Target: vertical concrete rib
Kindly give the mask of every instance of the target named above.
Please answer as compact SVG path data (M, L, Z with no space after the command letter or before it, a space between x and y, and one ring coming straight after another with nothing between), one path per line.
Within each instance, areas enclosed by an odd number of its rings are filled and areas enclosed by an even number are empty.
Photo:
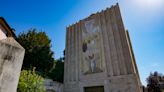
M76 56L75 61L75 81L78 81L78 30L79 32L78 27L78 23L76 23L75 26L75 58Z
M71 31L69 26L68 28L68 40L67 38L68 44L68 49L67 53L68 51L67 60L67 68L68 66L67 70L66 70L68 75L67 76L67 80L69 83L70 79L70 66L69 68L71 57ZM69 53L70 53L70 54L69 55Z
M111 53L109 43L107 32L107 28L106 25L107 27L106 20L105 16L106 17L105 15L107 14L105 12L107 11L104 11L98 15L100 15L100 20L101 24L100 22L101 26L102 32L103 37L102 35L103 38L104 50L105 55L104 53L106 66L108 76L113 76L113 70L111 58Z
M80 21L79 24L79 30L78 28L79 32L79 35L78 33L79 37L77 38L79 38L78 42L79 42L78 46L79 44L78 48L79 46L79 53L78 51L79 56L78 67L79 65L78 70L79 68L78 75L78 76L81 76L81 72L82 66L81 68L82 56L82 21ZM81 77L79 77L79 78L80 78Z
M114 22L112 15L112 9L111 7L108 11L107 9L107 15L108 13L107 20L106 21L108 26L107 27L108 31L107 31L109 42L109 44L111 48L110 47L111 55L113 70L113 75L115 76L120 75L120 72L118 64L118 59L116 47L116 43L114 42L116 42L114 36L115 36L113 31L115 31L113 28L114 24L113 26L113 20Z
M69 65L73 66L72 65L72 61L73 53L72 51L73 47L72 49L73 45L73 37L72 24L70 27L70 56ZM69 76L69 80L72 81L72 67L69 66L70 70L69 70L70 72Z
M75 39L75 30L76 32L75 28L75 24L73 24L72 27L72 70L71 68L72 72L72 81L76 80L75 79L75 57L76 59L75 52L75 44L76 46Z
M127 72L124 61L126 61L124 59L123 52L123 48L121 39L120 35L121 35L120 31L122 30L119 30L119 24L118 26L117 16L118 16L120 15L116 14L116 7L117 6L113 7L112 11L113 9L112 13L113 11L112 15L113 13L114 24L114 28L115 38L117 42L116 46L117 50L118 60L119 58L119 63L118 63L120 68L120 72L122 76L123 75L127 74Z
M117 17L118 27L120 31L119 30L121 39L122 40L123 52L125 58L125 62L127 70L127 73L130 74L131 74L133 69L132 68L132 58L130 54L130 48L128 44L128 40L127 39L129 38L127 38L125 29L123 23L120 11L118 4L114 7L117 7L115 9L116 13L118 16Z
M136 73L139 79L139 74L136 62L134 54L132 47L132 45L130 39L129 32L127 30L126 33L128 41L130 48L130 49L132 60L133 67L134 73Z
M67 72L68 66L68 28L66 28L66 42L65 55L64 68L64 76L65 74L64 78L64 82L67 82L67 76L65 75L68 75L68 70Z
M81 50L80 45L80 39L79 41L80 33L80 23L78 21L77 26L77 81L79 81L79 72L80 58L80 48Z

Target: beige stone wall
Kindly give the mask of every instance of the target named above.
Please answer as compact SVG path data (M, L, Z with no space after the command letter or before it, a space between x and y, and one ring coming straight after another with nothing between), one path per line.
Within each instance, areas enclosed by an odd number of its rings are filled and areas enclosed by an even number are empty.
M45 79L44 84L46 91L47 92L63 92L63 84L52 80L50 79Z
M19 77L21 69L24 56L25 51L23 47L22 47L12 38L5 38L7 39L0 40L0 92L16 92L17 88L18 80L19 82Z
M0 24L0 40L5 39L7 38L6 33L5 35L4 30L2 26Z
M100 86L104 86L104 88L105 92L140 92L140 86L141 86L138 72L137 67L134 60L134 56L131 49L131 45L126 34L126 33L121 16L120 11L118 4L114 6L112 6L112 7L92 15L85 19L80 21L79 22L72 25L67 28L66 43L66 53L65 66L64 87L64 92L84 92L84 87ZM98 49L100 56L98 60L94 59L98 67L103 71L101 72L92 72L85 74L84 71L85 69L89 69L87 63L84 62L89 62L87 58L86 60L84 59L88 57L84 55L83 47L84 41L92 41L92 36L96 35L95 34L95 30L97 30L99 39L96 45L99 48L89 48L94 50L88 50L91 51L87 54L90 58L93 55L89 53L95 53ZM88 23L88 21L94 21L93 25L89 24L86 28L86 23ZM83 32L85 32L89 35L91 34L91 36L86 36L86 38L83 34Z

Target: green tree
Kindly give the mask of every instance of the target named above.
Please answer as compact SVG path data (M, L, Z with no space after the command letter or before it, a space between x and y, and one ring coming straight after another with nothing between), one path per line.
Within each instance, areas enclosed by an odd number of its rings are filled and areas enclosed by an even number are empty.
M163 92L164 90L164 76L161 74L157 72L153 72L155 73L150 73L149 77L147 79L147 86L148 92Z
M55 63L55 67L51 70L53 71L50 71L49 75L48 73L49 78L54 79L52 80L57 81L63 83L64 75L64 63L63 58L58 59Z
M33 71L29 70L22 70L20 76L18 85L17 92L45 92L44 83L44 79L40 76L35 73L35 69L31 70Z
M26 51L25 50L25 55L23 63L22 69L31 69L31 67L36 67L36 69L37 73L38 73L45 77L49 71L53 66L54 59L53 56L53 52L51 50L51 41L48 36L47 36L45 32L40 32L36 29L31 29L26 33L24 32L19 34L16 40L24 47Z

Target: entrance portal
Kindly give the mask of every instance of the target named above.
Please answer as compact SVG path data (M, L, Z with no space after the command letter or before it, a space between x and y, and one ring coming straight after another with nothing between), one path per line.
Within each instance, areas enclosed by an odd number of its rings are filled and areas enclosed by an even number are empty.
M84 88L84 92L104 92L104 86L96 86L92 87L86 87Z

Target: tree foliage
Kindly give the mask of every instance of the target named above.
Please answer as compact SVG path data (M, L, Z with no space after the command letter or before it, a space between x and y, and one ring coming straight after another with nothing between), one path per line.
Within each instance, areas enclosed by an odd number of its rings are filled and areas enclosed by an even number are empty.
M38 30L36 29L30 29L26 34L25 32L18 35L17 40L25 49L26 51L25 50L25 55L23 63L22 69L31 69L31 67L36 67L36 71L40 73L42 76L46 76L48 72L53 66L54 59L53 56L53 52L51 50L51 41L48 36L47 36L45 32L38 32Z
M55 81L57 81L63 83L64 75L64 65L63 58L61 58L55 62L56 64L55 63L55 68L53 69L52 70L49 74L48 76Z
M44 79L40 76L35 73L35 69L31 70L33 71L29 70L22 70L20 76L18 86L17 92L45 92L44 83Z
M164 76L161 74L157 72L153 72L155 73L150 73L149 77L147 79L147 86L148 92L163 92L164 90Z

